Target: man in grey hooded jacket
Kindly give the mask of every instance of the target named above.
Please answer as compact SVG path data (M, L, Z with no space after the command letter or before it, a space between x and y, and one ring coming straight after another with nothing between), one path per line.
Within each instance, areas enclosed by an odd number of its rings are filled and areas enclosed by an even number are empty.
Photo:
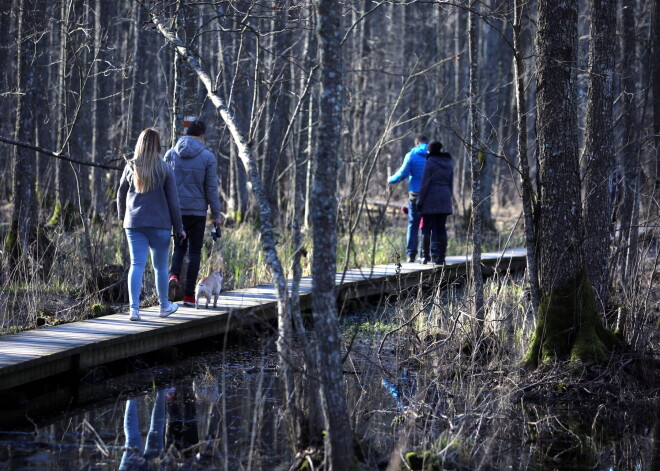
M215 156L205 147L204 138L206 127L203 121L195 120L186 128L185 135L178 140L175 146L165 154L165 161L174 169L184 229L188 237L175 244L170 269L170 289L177 288L184 257L187 251L189 259L184 290L184 305L195 305L194 291L200 264L207 212L209 207L215 225L220 225L222 221L220 213L220 202L218 194L217 162Z

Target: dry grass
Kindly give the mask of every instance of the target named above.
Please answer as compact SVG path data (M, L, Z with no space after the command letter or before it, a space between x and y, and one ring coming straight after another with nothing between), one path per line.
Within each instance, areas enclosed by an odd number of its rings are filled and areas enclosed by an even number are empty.
M412 292L391 306L383 306L362 328L361 341L351 354L351 364L361 387L349 386L356 432L364 450L363 458L371 469L478 469L523 469L546 466L550 469L577 469L581 466L620 469L652 469L654 430L660 398L657 359L648 353L658 354L657 303L655 314L640 314L647 321L643 342L652 350L623 350L614 353L609 365L583 365L560 362L527 372L520 365L535 325L519 278L504 277L486 284L488 313L486 327L481 338L473 339L471 305L465 285L428 293ZM388 399L377 401L378 390L387 392Z

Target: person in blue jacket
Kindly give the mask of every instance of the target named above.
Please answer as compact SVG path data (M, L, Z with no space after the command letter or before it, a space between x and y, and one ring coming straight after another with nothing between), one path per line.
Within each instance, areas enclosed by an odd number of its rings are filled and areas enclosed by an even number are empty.
M407 177L409 184L408 189L409 193L408 210L408 223L406 243L407 262L415 262L418 250L418 237L421 214L417 208L416 202L420 189L422 176L426 162L428 137L422 134L417 134L414 140L414 147L407 153L401 166L395 174L389 177L388 183L395 184Z

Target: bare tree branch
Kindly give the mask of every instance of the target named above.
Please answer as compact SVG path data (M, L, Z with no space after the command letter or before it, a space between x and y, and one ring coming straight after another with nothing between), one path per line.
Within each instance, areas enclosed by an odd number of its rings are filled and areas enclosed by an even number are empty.
M62 160L81 165L101 168L111 170L123 170L123 167L121 167L72 158L68 155L46 149L42 147L0 136L0 141L9 144L28 149Z

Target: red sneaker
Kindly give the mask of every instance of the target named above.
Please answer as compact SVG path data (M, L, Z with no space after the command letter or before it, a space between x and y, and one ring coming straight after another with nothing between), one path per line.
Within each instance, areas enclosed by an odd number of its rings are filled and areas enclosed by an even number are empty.
M195 300L194 296L184 296L183 301L184 305L189 306L195 306Z
M169 289L172 290L176 290L179 284L179 277L175 275L171 275L169 278Z

